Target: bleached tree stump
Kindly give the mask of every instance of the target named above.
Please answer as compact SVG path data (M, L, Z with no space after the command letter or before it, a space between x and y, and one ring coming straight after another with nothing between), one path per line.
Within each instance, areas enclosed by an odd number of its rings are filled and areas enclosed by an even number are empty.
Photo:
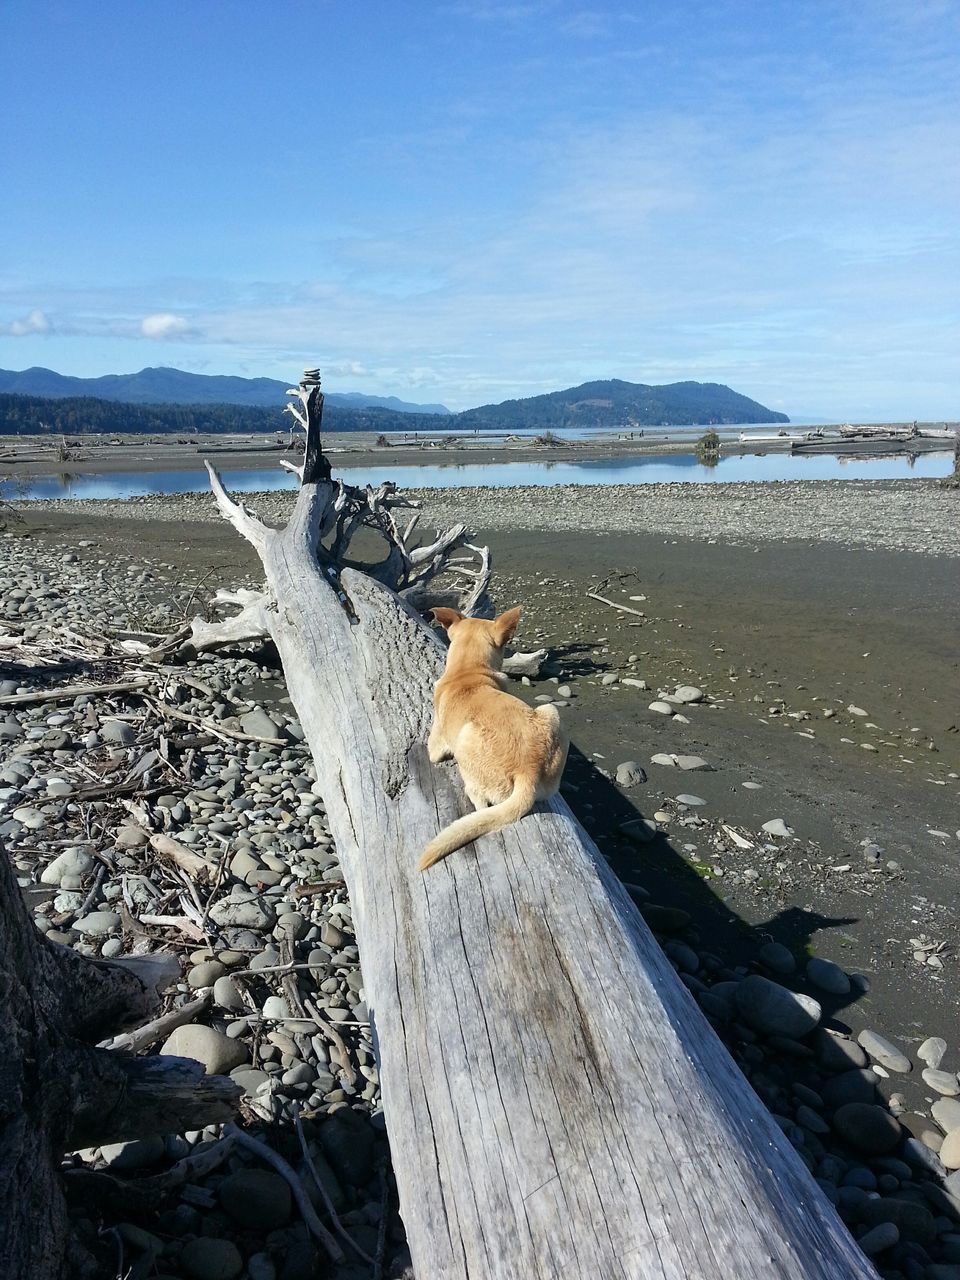
M74 1280L87 1274L88 1259L71 1241L59 1168L64 1151L152 1135L180 1132L231 1118L241 1090L227 1078L204 1076L201 1064L177 1057L140 1058L93 1047L112 1032L146 1021L157 1002L157 992L179 976L179 963L174 956L152 955L111 962L92 960L46 940L35 927L22 900L6 851L0 846L0 1276L36 1280Z
M227 495L210 467L212 485L223 515L257 548L267 577L260 615L281 656L289 692L309 743L350 897L378 1051L384 1106L403 1218L420 1280L844 1280L876 1274L709 1026L596 848L560 798L420 875L414 865L426 841L468 807L454 766L431 767L426 754L432 688L444 660L439 642L402 596L404 550L391 537L387 560L374 575L343 566L334 531L341 513L363 520L364 499L331 481L319 447L322 400L310 380L299 389L308 436L301 488L287 529L269 529Z

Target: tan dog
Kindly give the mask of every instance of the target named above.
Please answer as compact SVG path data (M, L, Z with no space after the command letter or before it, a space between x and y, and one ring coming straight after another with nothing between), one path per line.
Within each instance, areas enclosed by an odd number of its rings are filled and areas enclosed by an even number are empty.
M538 801L555 795L567 757L568 741L562 730L557 709L552 704L532 709L502 689L506 679L500 672L504 648L516 629L521 609L515 608L490 621L465 618L454 609L434 608L432 616L446 628L450 641L445 671L434 689L434 719L428 742L428 755L432 764L453 757L460 770L468 796L477 811L453 822L432 840L417 863L420 871L474 840L526 815Z

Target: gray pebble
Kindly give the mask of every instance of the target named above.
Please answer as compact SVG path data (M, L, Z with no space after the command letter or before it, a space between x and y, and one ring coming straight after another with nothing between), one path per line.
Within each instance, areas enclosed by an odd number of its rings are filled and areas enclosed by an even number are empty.
M796 993L759 975L751 975L741 982L736 993L736 1005L741 1017L750 1027L769 1035L778 1035L795 1039L803 1037L816 1027L821 1017L821 1006L810 997Z
M857 1242L859 1247L866 1256L873 1257L897 1244L900 1238L899 1231L895 1224L891 1222L882 1222L859 1237Z
M933 1069L939 1068L946 1053L947 1046L945 1040L939 1037L929 1037L919 1047L917 1051L917 1057L929 1067Z
M912 1069L912 1063L895 1045L875 1031L865 1030L858 1035L857 1040L860 1045L870 1057L888 1070L900 1073L909 1073Z
M807 963L806 974L810 982L822 990L835 995L842 996L848 994L850 990L850 980L846 973L836 964L828 960L814 957Z

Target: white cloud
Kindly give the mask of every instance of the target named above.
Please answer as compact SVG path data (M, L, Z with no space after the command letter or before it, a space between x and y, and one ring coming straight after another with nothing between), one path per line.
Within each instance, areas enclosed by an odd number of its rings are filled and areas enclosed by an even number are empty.
M49 333L51 326L48 318L42 310L34 308L24 318L15 320L5 327L5 331L11 336L23 336Z
M141 322L141 332L144 337L159 340L186 336L191 331L188 321L183 317L167 312L161 312L146 316Z
M349 360L327 366L325 371L328 376L357 377L368 377L371 371L363 364L355 360Z

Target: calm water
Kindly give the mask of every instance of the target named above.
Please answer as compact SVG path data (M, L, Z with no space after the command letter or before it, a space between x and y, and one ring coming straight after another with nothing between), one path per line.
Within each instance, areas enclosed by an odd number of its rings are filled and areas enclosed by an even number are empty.
M786 453L723 457L716 467L706 467L691 454L670 454L641 459L611 459L569 462L529 462L453 465L436 464L337 468L344 479L353 484L378 484L390 478L409 488L590 484L753 482L785 480L873 480L938 477L948 475L954 466L951 452L922 454L914 460L902 456L861 459L831 455L797 456ZM0 481L0 497L30 500L53 498L124 498L147 495L206 491L209 487L206 471L182 469L140 474L126 472L46 476ZM296 478L278 467L221 472L226 487L235 493L296 488Z

